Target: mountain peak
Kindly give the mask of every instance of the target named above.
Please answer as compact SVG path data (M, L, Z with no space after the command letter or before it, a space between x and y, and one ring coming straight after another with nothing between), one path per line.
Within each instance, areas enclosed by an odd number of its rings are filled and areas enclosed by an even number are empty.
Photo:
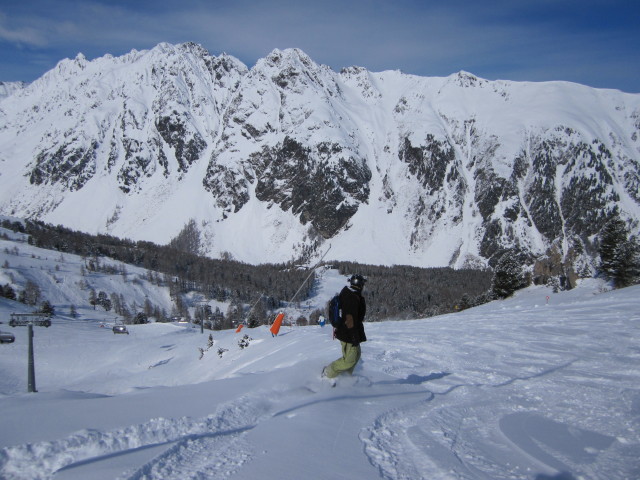
M488 80L482 79L471 73L463 70L458 72L449 76L450 81L463 88L468 88L480 86L484 85L488 83Z
M0 100L7 97L17 91L24 89L28 84L25 82L19 81L14 82L0 82Z
M464 71L439 79L370 71L353 65L338 73L316 63L298 48L275 49L250 69L226 52L216 57L194 42L175 45L163 43L150 50L88 60L82 56L65 60L19 93L2 100L0 134L0 213L37 219L86 231L167 244L191 218L201 225L205 252L212 256L228 255L249 263L278 262L310 254L331 242L333 259L351 259L365 263L463 267L493 264L510 248L532 259L548 258L547 269L580 265L585 272L594 264L595 241L600 228L615 211L635 225L640 221L640 96L567 84L550 89L548 84L487 81Z
M266 64L270 66L282 69L292 66L296 67L302 65L309 69L313 69L317 68L317 64L305 53L301 50L297 48L288 48L283 50L278 49L274 49L265 59Z
M201 45L194 42L186 42L176 46L177 50L183 52L192 54L203 58L208 57L212 57L211 53Z
M340 70L340 74L349 75L358 75L364 73L369 73L369 71L363 67L357 66L348 66L350 67L345 67Z

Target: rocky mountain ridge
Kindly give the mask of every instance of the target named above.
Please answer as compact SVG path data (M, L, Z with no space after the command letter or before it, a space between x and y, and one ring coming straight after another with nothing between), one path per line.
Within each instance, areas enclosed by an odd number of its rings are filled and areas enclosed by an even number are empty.
M85 231L168 243L191 218L199 223L205 255L228 255L252 263L284 261L332 248L328 258L375 264L405 264L421 266L487 266L508 249L517 249L538 265L540 275L589 269L593 262L595 236L614 213L628 220L637 233L640 216L640 96L563 82L528 83L484 80L464 71L444 78L417 77L396 71L373 73L356 66L337 72L316 63L299 49L275 50L250 69L231 55L214 56L197 44L161 44L150 50L88 60L81 55L63 61L39 79L0 100L0 214L44 220Z
M0 100L7 97L16 91L26 87L27 84L24 82L0 82Z

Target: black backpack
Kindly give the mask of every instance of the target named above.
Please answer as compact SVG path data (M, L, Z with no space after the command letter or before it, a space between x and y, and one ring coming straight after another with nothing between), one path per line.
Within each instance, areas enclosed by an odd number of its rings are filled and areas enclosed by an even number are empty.
M328 317L331 324L335 329L342 325L344 321L342 315L340 304L340 294L336 294L329 302L329 306Z

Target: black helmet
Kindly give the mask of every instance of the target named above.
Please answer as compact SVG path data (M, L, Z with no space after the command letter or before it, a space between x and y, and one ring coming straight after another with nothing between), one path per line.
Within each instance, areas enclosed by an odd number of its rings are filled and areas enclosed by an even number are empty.
M354 274L349 278L349 282L351 286L360 290L363 288L367 280L362 275L358 274Z

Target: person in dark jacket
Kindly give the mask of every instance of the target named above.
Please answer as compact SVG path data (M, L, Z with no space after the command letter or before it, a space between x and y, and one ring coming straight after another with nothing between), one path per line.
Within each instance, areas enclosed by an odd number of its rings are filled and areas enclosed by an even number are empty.
M357 274L350 277L349 286L345 286L340 293L340 306L344 322L335 331L335 337L341 342L342 356L323 369L322 377L334 378L342 373L352 374L361 356L361 343L367 341L363 324L366 312L366 303L362 293L366 279L361 275Z

